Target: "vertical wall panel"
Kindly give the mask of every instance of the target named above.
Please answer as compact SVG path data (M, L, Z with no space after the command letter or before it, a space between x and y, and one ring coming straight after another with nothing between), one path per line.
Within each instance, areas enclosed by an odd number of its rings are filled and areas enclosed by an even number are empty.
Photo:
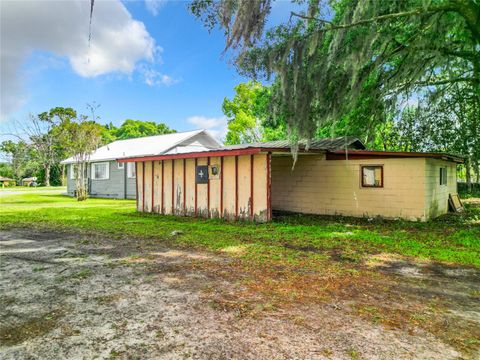
M174 210L175 214L179 215L183 215L183 190L184 192L183 185L183 159L174 160Z
M235 160L235 156L228 156L224 157L223 164L223 197L224 217L227 219L234 219L235 217Z
M195 159L186 159L186 208L187 214L193 216L195 213Z
M139 211L151 212L153 199L153 212L162 213L162 202L165 214L172 214L172 206L176 215L195 215L195 202L197 206L197 215L204 217L222 217L232 220L236 218L247 220L252 219L252 212L254 221L265 221L269 220L268 213L267 193L268 185L267 157L265 154L251 156L251 155L216 157L210 158L210 164L220 166L221 175L217 179L210 177L209 184L195 184L195 161L200 165L207 165L209 158L167 160L154 162L153 169L151 161L137 162L137 184L138 200L137 207ZM223 203L223 215L221 211L221 203Z
M267 190L267 183L268 185L267 177L268 173L267 168L267 155L265 154L254 155L254 181L253 204L254 220L257 221L263 222L268 220Z
M197 187L197 214L198 216L207 217L208 215L208 206L207 208L208 203L207 196L208 196L207 192L208 188L207 184L198 184ZM198 165L207 165L207 161L208 162L207 158L198 158L198 162L197 160Z
M172 164L172 160L164 160L164 213L167 214L172 214Z
M136 162L136 171L137 191L137 210L139 211L143 211L143 162Z
M163 195L162 193L161 174L161 161L155 161L154 164L154 185L153 189L154 193L154 201L153 208L154 212L159 213L161 213L161 199Z
M216 178L211 178L210 181L210 217L221 217L220 214L220 175ZM220 157L212 157L210 160L210 165L216 165L220 168ZM219 170L222 171L222 169Z
M238 218L246 220L250 218L250 206L251 208L250 191L251 181L250 172L251 168L250 163L250 155L243 155L238 157Z
M144 163L144 168L145 174L144 179L145 183L144 188L145 194L143 197L145 202L144 207L144 212L151 212L152 208L152 201L151 203L152 197L151 198L152 190L152 170L151 161L147 161L145 162Z

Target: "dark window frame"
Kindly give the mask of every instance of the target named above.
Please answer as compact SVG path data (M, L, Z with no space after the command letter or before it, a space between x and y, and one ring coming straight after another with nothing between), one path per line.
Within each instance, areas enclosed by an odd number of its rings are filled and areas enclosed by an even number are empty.
M447 167L440 167L439 170L439 185L442 186L447 186L448 182L448 174Z
M382 164L372 164L370 165L360 165L360 178L361 176L360 183L362 188L384 188L384 165ZM381 170L381 185L369 185L364 183L364 168L380 168Z

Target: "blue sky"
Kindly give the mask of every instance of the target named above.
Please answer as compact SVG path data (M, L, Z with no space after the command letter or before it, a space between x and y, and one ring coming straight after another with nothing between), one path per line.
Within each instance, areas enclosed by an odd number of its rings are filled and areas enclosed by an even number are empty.
M39 13L35 3L22 2L18 3L2 2L2 42L2 92L11 90L9 99L2 97L2 119L0 132L6 133L13 123L25 121L29 113L35 114L57 106L72 107L86 114L86 104L94 101L101 105L97 112L101 122L119 125L127 118L163 122L177 130L182 131L200 127L209 127L218 134L224 131L225 123L221 109L223 97L232 97L235 84L248 80L238 75L226 56L222 57L225 42L222 32L215 30L209 33L202 23L187 11L187 2L180 1L172 2L150 0L121 2L117 1L96 2L92 27L92 49L88 49L85 41L88 34L88 8L80 2L76 8L61 2L48 2L60 12L50 20L49 13ZM273 9L272 21L288 18L290 7L289 2L278 2ZM59 17L67 19L65 23L55 24ZM4 54L14 53L15 57L3 59ZM22 21L28 24L28 31L19 25ZM132 30L120 32L132 25ZM115 28L123 22L122 29ZM10 61L11 67L3 68ZM95 55L85 55L90 51Z

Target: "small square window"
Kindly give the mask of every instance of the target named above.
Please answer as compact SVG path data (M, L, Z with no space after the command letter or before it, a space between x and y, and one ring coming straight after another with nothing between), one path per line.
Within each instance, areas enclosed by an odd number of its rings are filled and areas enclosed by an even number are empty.
M121 162L117 163L118 165L118 169L124 169L124 163L119 163Z
M91 178L94 180L104 180L109 179L109 164L108 162L104 162L102 163L93 163L91 169Z
M447 168L445 167L441 167L439 173L439 180L440 178L439 184L442 185L447 185Z
M361 166L361 177L362 175L361 183L362 187L372 187L379 188L383 187L383 166Z

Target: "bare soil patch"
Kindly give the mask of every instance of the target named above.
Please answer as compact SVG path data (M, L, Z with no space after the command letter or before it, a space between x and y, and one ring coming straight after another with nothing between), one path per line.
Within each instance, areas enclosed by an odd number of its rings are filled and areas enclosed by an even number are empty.
M110 239L97 236L28 229L0 231L0 357L4 359L57 358L150 359L166 358L253 359L263 358L288 359L298 358L319 359L437 359L478 358L480 342L480 275L478 270L414 261L398 257L373 257L350 273L333 276L334 271L344 260L340 253L322 273L245 264L228 255L174 248L152 239Z

